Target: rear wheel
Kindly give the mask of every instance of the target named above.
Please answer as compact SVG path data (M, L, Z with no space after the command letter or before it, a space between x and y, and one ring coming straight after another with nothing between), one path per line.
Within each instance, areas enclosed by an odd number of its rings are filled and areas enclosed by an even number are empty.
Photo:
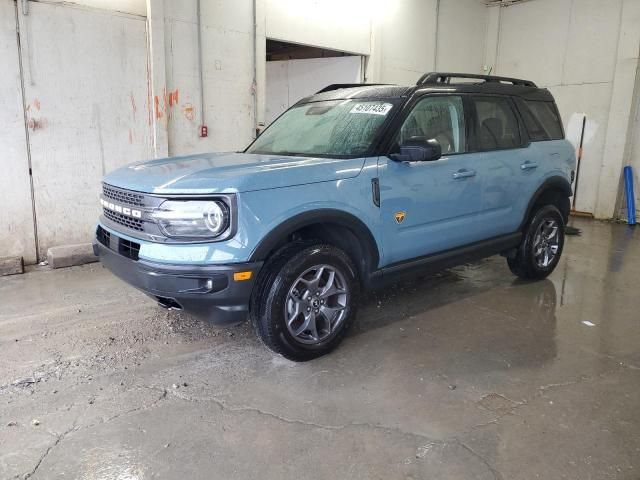
M252 319L259 337L270 349L294 361L305 361L324 355L336 347L344 337L355 316L359 294L359 283L356 269L345 252L331 245L307 244L291 244L266 263L257 288L252 307Z
M525 230L522 242L513 256L507 257L508 265L514 274L525 279L541 279L547 277L556 267L562 253L564 242L564 220L558 208L553 205L547 205L540 208L533 214Z

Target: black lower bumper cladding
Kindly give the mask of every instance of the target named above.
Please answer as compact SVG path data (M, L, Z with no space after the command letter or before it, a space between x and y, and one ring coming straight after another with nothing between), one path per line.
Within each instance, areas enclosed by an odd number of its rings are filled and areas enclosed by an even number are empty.
M221 265L173 265L147 262L138 258L138 251L132 243L100 228L93 243L94 252L104 266L119 278L153 298L163 307L180 309L216 324L233 324L241 322L247 318L252 289L262 262L244 263ZM247 280L234 280L234 273L252 271L251 278ZM129 242L124 245L120 242Z

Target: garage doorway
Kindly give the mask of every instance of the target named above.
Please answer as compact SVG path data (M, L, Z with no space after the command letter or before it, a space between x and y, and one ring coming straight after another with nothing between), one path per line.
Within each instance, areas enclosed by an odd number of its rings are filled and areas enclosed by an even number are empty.
M288 108L302 98L314 93L330 84L343 83L363 83L363 67L364 57L343 52L293 44L274 40L267 40L266 73L266 105L265 120L268 125Z

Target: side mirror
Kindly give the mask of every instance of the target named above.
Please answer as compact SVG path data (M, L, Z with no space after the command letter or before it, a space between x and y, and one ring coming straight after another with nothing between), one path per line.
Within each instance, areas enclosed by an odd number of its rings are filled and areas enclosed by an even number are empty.
M426 139L419 137L414 137L407 140L400 146L400 153L393 154L389 157L397 161L417 162L422 161L431 161L438 160L442 155L440 143L435 139Z

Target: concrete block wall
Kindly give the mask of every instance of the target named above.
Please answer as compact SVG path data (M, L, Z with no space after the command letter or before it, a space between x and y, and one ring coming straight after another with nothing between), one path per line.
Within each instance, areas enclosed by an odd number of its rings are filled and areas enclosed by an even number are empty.
M412 84L425 72L437 68L469 71L468 65L473 64L472 71L480 71L484 47L487 10L479 0L347 0L256 0L255 24L256 84L254 88L254 64L253 57L254 25L253 0L221 1L201 1L200 28L197 16L197 0L174 1L148 0L152 36L155 32L153 11L162 11L164 28L162 41L165 53L165 86L153 95L159 97L163 116L157 127L167 129L167 150L170 155L181 155L209 151L235 150L244 147L252 140L256 123L265 122L265 70L266 38L331 49L367 56L367 81ZM204 85L200 88L198 54L198 27L201 32ZM202 117L201 103L204 96L205 122L209 128L209 137L201 138L198 130Z
M550 89L557 99L569 139L577 145L583 115L587 118L577 209L592 213L599 218L611 218L620 211L620 172L623 164L632 163L640 148L635 147L633 121L633 88L640 44L639 14L640 4L637 0L535 0L507 7L487 7L479 0L325 0L256 0L256 84L254 88L253 37L253 0L202 2L201 18L205 116L210 136L205 139L198 137L201 98L198 73L196 0L177 2L148 0L149 5L162 4L164 20L164 40L167 93L179 96L178 101L168 108L166 119L168 154L175 155L242 148L253 139L255 125L265 119L265 46L267 38L345 51L366 56L366 81L411 84L423 73L430 70L484 72L529 78Z
M485 61L495 74L533 79L538 85L548 87L555 96L564 122L567 138L578 146L583 116L587 117L576 209L592 213L598 218L611 218L619 212L620 204L619 196L622 166L632 162L630 140L633 134L633 120L634 91L640 46L640 2L633 0L535 0L511 6L489 8Z
M170 155L183 155L208 151L225 151L237 149L249 143L254 134L253 74L253 4L251 0L221 1L201 1L200 27L197 16L197 2L192 0L177 2L164 2L164 36L166 79L166 89L169 101L163 102L164 115L168 123L168 150ZM199 28L201 28L203 76L204 85L201 90L197 42ZM208 137L201 138L198 131L203 119L201 104L204 105L204 119L208 129Z
M78 0L72 4L55 0L27 5L57 5L146 18L148 65L138 73L150 92L139 113L149 117L149 146L135 150L118 140L116 154L105 156L104 166L117 165L149 156L184 155L207 151L236 150L248 145L265 116L265 55L267 38L345 51L365 56L366 81L411 84L425 71L491 72L530 78L549 88L556 96L569 138L576 142L582 115L587 114L587 132L578 208L608 219L621 210L620 173L623 164L632 163L640 170L640 143L636 76L640 46L640 2L636 0L533 0L509 7L486 7L481 0L254 0L201 0L200 24L198 28L197 0ZM22 102L19 57L16 40L15 3L11 0L0 0L0 61L5 68L0 71L0 147L5 152L4 175L0 175L0 192L5 208L0 211L0 256L21 255L29 263L36 261L28 156L28 142L24 111L35 99ZM81 218L93 218L98 193L94 176L80 179L88 164L79 155L67 160L87 193L80 206L93 212ZM38 193L49 208L49 225L65 222L69 211L54 206L62 200L41 181ZM113 123L114 136L131 120L132 111L118 100L111 110L101 111L100 121ZM88 241L92 226L88 221L72 235L55 234L55 245L41 239L40 252L61 244ZM90 135L80 135L91 162L107 138L96 134L102 129L90 123ZM64 151L65 145L55 145L57 135L48 136L47 151ZM198 32L202 41L203 87L200 83ZM205 139L198 135L203 116L210 133ZM55 168L51 168L49 180L56 184ZM26 64L26 69L37 69L42 65ZM59 35L67 35L66 29L58 29ZM147 143L146 133L138 136Z
M640 68L637 69L636 82L634 94L633 119L629 126L631 131L629 138L628 156L629 160L627 164L633 166L633 173L635 193L635 199L636 213L640 210ZM623 187L621 188L618 201L619 209L619 214L621 218L626 218L627 213L626 206L626 200ZM637 217L640 215L636 214Z
M20 76L20 68L16 37L16 12L14 3L7 0L1 0L0 6L0 146L2 171L0 173L0 200L4 207L0 209L0 257L18 256L23 257L28 264L36 262L34 226L32 210L24 112Z

